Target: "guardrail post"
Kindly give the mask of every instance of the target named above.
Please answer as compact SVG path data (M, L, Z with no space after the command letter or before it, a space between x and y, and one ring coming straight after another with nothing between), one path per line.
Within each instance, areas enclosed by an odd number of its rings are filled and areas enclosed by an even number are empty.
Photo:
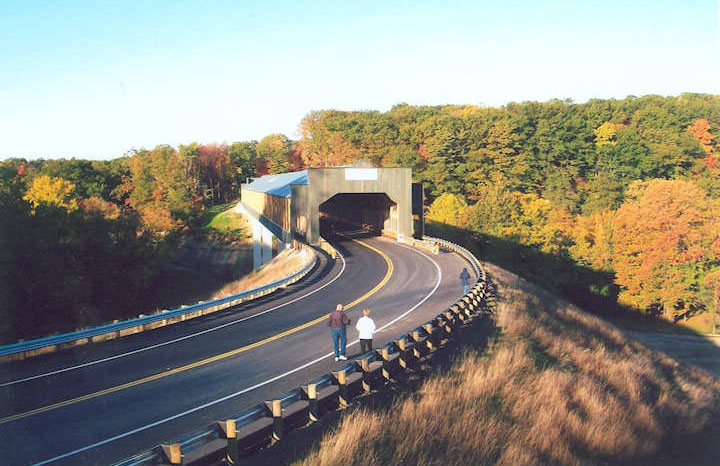
M270 412L273 419L273 427L272 436L274 440L281 440L283 433L283 413L281 400L273 400L267 401L265 403Z
M236 437L236 425L234 419L230 419L223 421L219 421L218 424L223 437L227 439L226 462L231 465L239 464L239 456L238 445Z
M370 367L370 362L368 358L361 358L360 361L360 368L362 372L362 388L364 393L370 393L372 388L371 386Z
M441 336L445 334L446 334L445 327L446 329L446 322L443 316L441 315L435 319L435 324L440 333L442 331L442 335L439 334L437 337L440 342L442 341L442 340Z
M445 320L444 329L446 333L446 334L450 335L452 332L452 326L453 328L455 318L452 312L448 310L447 310L445 311L444 311L442 315L443 315Z
M311 383L302 387L308 402L308 412L309 422L315 422L319 420L318 395L317 384Z
M454 305L450 307L450 311L454 314L456 318L460 320L461 323L464 323L467 319L468 318L464 315L459 306L455 305Z
M433 331L434 329L433 325L428 323L423 325L423 329L425 330L428 335L426 341L426 345L429 350L431 350L435 349L434 335Z
M408 362L407 342L404 338L400 338L397 343L400 353L398 360L399 366L404 369L407 369L409 365Z
M382 360L382 370L381 370L383 378L385 378L388 382L391 379L389 367L390 363L389 358L389 350L386 346L378 350Z
M345 369L341 369L341 370L333 372L332 373L338 385L338 404L339 408L344 409L347 407L349 401L348 397L347 374Z
M417 359L418 359L422 356L419 345L417 343L421 342L422 340L422 336L419 330L413 330L410 334L415 344L413 348L413 356Z
M164 457L167 462L172 465L177 464L182 464L182 459L181 444L177 443L173 444L161 444L161 450Z

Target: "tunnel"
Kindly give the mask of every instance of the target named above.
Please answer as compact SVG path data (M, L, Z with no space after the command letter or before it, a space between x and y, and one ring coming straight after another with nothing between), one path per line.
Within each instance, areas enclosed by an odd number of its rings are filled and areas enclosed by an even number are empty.
M392 230L398 228L393 223L393 218L397 223L397 205L384 193L338 193L319 205L320 232L322 237L330 237L340 231L352 231L363 230L369 234L381 234L382 230L387 229Z

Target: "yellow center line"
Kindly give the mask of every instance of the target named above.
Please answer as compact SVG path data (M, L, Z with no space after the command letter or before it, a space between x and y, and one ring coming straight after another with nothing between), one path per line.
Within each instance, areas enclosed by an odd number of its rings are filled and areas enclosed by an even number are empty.
M328 319L329 313L318 318L254 343L173 369L85 395L3 418L0 419L0 424L6 423L63 407L123 390L212 363L234 356L282 338L319 323ZM394 270L394 265L388 256L380 250L361 241L353 240L359 244L379 254L385 261L387 265L387 271L382 280L373 288L355 300L345 305L345 309L352 308L379 291L389 280Z

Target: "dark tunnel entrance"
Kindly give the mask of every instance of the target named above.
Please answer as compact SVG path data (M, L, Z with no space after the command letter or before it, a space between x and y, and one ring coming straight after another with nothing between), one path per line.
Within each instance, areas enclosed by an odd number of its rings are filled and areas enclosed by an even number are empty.
M328 238L341 231L352 231L363 230L370 234L380 235L383 230L397 231L397 204L390 199L385 193L339 193L319 205L320 219L319 225L321 236Z

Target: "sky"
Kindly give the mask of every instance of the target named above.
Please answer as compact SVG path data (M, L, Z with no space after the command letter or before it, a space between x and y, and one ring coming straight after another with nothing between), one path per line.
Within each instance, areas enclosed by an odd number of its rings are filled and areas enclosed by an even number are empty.
M329 109L386 111L399 102L414 105L464 104L499 106L512 102L570 99L580 103L592 98L621 98L651 94L672 95L688 92L720 94L720 0L553 0L397 1L387 0L279 1L271 0L139 1L1 0L0 11L0 157L114 159L136 149L178 144L259 140L273 132L299 139L299 123L310 111Z

